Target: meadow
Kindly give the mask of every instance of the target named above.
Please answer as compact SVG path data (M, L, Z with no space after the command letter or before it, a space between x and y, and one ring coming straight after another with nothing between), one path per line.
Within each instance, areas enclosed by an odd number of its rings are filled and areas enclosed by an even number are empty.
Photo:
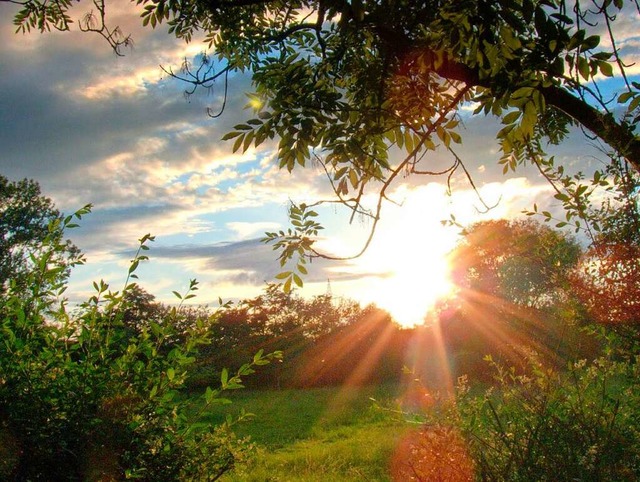
M386 408L396 403L401 389L397 385L362 387L331 387L327 388L237 391L232 395L233 405L213 407L207 419L220 423L227 413L239 415L243 410L254 415L251 420L236 424L233 429L238 436L249 436L256 446L256 456L246 465L223 477L224 481L336 481L389 480L389 464L397 444L404 433L411 429L411 425Z

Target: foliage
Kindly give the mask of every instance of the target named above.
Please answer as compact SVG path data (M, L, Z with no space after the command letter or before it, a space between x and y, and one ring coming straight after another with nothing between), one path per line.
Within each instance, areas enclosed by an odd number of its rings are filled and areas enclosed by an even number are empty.
M404 437L391 464L392 480L399 481L474 482L475 478L475 464L469 455L464 439L456 430L451 427L434 424L430 426L424 426Z
M63 217L50 199L42 195L39 184L32 180L25 179L15 182L11 182L6 178L0 175L0 294L4 293L8 288L9 279L15 282L25 279L28 272L35 269L34 261L29 254L37 252L45 238L55 238L62 243L62 225ZM61 266L66 270L65 264L72 264L80 254L77 248L68 240L63 243L63 249L55 253Z
M425 343L435 346L439 343L444 344L449 355L452 376L468 375L475 379L488 381L489 376L482 360L484 355L491 354L505 364L520 366L531 350L544 354L548 362L555 366L562 366L578 357L593 357L598 348L597 339L581 331L581 305L573 290L571 273L578 262L581 249L574 239L562 232L531 220L521 221L496 220L476 223L463 230L462 238L449 257L453 278L458 290L451 298L440 303L436 333L425 334Z
M454 411L455 424L465 433L468 446L476 463L478 479L501 481L610 480L636 480L640 475L640 434L638 427L640 397L637 359L631 363L619 362L603 357L589 364L582 360L571 365L565 373L546 368L536 360L532 358L529 374L519 374L514 370L494 364L496 375L496 386L480 397L470 394L463 385Z
M539 307L552 304L562 298L568 287L567 273L577 262L581 249L576 242L561 232L531 221L514 221L499 220L479 222L463 230L461 240L450 257L455 281L462 290L470 290L500 298L517 305Z
M617 158L613 158L609 171L618 181L615 189L609 188L609 196L597 210L593 210L591 216L597 229L590 249L584 254L578 267L572 275L573 288L585 306L588 314L592 320L606 325L610 328L627 337L631 343L637 343L640 315L640 177Z
M248 94L253 116L223 138L232 141L234 152L277 138L279 166L291 170L312 160L323 165L338 202L358 213L371 216L374 231L389 187L401 174L434 175L429 158L448 156L452 166L440 172L450 175L457 170L470 179L470 171L455 149L462 142L461 111L474 102L474 115L492 115L503 123L496 135L502 152L500 160L505 173L529 162L550 180L565 180L583 195L589 189L576 181L559 161L545 154L546 144L559 144L574 123L607 143L635 169L640 171L640 142L634 129L640 110L640 84L629 79L626 66L631 65L620 46L624 18L634 18L640 9L637 3L623 0L589 1L575 5L564 0L527 0L491 2L461 1L396 2L333 0L223 2L136 0L143 25L154 28L166 22L169 32L188 42L198 32L203 32L211 52L201 56L202 64L195 67L186 61L180 73L166 72L188 83L188 93L200 87L214 88L223 82L226 96L229 73L250 71L255 91ZM287 288L302 284L306 257L322 255L314 250L313 239L320 226L314 222L306 229L305 207L295 206L294 230L268 235L282 253L281 262L296 258L281 276ZM70 1L23 0L14 20L17 31L71 29ZM119 55L131 39L105 23L109 2L93 2L98 11L80 19L79 28L100 33ZM618 75L620 90L614 97L622 109L613 109L599 82ZM573 216L581 211L564 192L557 192ZM370 192L377 192L378 201L373 208L362 202ZM593 180L598 184L607 170L598 170Z
M225 425L215 427L196 423L201 414L188 411L189 402L180 394L200 346L209 343L205 325L200 321L184 333L179 343L175 342L176 329L171 323L159 324L152 320L134 331L124 323L128 294L135 291L135 271L153 237L147 235L141 238L138 250L130 265L128 278L122 291L111 291L104 281L94 283L95 295L75 309L70 311L61 295L66 288L65 270L68 265L60 255L68 249L60 234L87 212L87 208L52 225L48 234L30 257L36 269L26 273L22 283L10 282L8 291L0 300L1 325L3 341L0 347L0 441L4 458L1 477L22 480L96 480L134 478L145 480L214 480L233 467L246 451L246 445L235 441ZM212 404L226 403L221 391L242 388L242 378L281 354L259 352L233 375L222 370L219 388L206 390L202 397L203 409Z
M640 245L632 245L607 243L593 248L582 258L580 268L574 274L574 287L577 295L584 304L588 314L593 321L605 324L616 330L623 331L631 330L636 336L640 325Z
M316 386L340 384L353 378L354 360L368 360L368 365L360 375L360 383L379 382L400 377L404 345L404 338L399 328L387 313L372 306L362 307L355 301L335 298L329 295L320 295L306 300L293 292L285 292L276 284L268 284L262 294L221 311L209 329L213 341L211 345L203 349L202 361L197 372L189 383L199 385L203 374L207 378L213 368L223 366L236 366L258 349L282 351L285 356L283 362L266 367L253 377L249 383L262 387ZM375 358L366 357L372 345L379 348Z

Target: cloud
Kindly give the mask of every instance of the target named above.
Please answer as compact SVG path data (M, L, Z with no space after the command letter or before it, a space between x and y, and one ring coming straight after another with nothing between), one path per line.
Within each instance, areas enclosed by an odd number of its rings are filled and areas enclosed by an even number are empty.
M237 221L227 223L227 227L233 231L235 231L240 239L246 239L256 235L258 232L262 233L266 231L272 231L281 228L280 223L270 222L243 222Z
M277 261L277 252L273 251L272 247L260 242L258 238L234 242L226 242L207 245L190 245L186 244L153 248L153 257L180 263L184 260L195 262L199 265L198 271L204 276L215 276L230 281L257 286L262 286L266 282L271 282L282 269ZM310 282L329 279L330 267L337 263L319 259L308 265L309 273L305 279Z

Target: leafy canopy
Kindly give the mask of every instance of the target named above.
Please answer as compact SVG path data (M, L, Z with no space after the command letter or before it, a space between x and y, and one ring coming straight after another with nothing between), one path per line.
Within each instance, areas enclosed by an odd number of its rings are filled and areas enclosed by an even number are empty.
M461 289L496 296L515 304L524 306L541 307L558 302L567 291L568 273L576 264L581 250L577 243L560 232L532 221L515 221L497 220L477 223L464 230L462 239L451 256L454 278Z
M198 33L203 33L211 50L197 67L186 63L180 72L166 71L190 84L189 93L200 87L221 89L226 95L230 72L250 72L255 92L249 94L254 116L226 135L235 152L277 137L279 166L290 170L314 160L322 165L339 202L373 219L373 233L388 188L401 173L416 175L436 174L428 162L434 150L449 155L452 164L440 174L460 171L472 181L464 161L455 150L462 141L461 108L475 106L474 115L492 115L501 120L503 126L496 134L505 173L529 162L554 184L563 179L564 167L545 155L545 145L560 143L574 124L605 142L636 170L640 170L640 143L634 127L640 116L640 85L626 74L629 63L620 47L621 19L638 16L638 3L621 0L570 2L563 0L439 1L310 0L306 1L226 0L137 0L143 25L154 28L166 22L169 32L188 42ZM24 0L14 20L18 31L71 28L70 1ZM308 206L296 206L298 223L290 232L272 233L266 239L281 244L283 264L315 252L312 241L318 230L317 222L307 223ZM132 39L107 23L108 2L93 2L98 11L79 20L80 29L101 34L119 55ZM599 89L600 80L619 75L621 90L609 99ZM296 267L282 276L288 287L302 282L296 273L304 274L304 265L296 260ZM368 189L380 197L371 211L360 203ZM569 206L570 200L560 185L557 198Z

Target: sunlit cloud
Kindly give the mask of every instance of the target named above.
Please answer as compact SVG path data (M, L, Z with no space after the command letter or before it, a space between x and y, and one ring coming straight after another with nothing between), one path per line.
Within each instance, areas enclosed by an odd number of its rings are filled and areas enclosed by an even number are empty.
M251 238L257 234L261 234L266 231L271 230L276 230L282 227L278 223L270 222L239 222L231 222L226 224L228 228L236 232L239 238L242 239Z

